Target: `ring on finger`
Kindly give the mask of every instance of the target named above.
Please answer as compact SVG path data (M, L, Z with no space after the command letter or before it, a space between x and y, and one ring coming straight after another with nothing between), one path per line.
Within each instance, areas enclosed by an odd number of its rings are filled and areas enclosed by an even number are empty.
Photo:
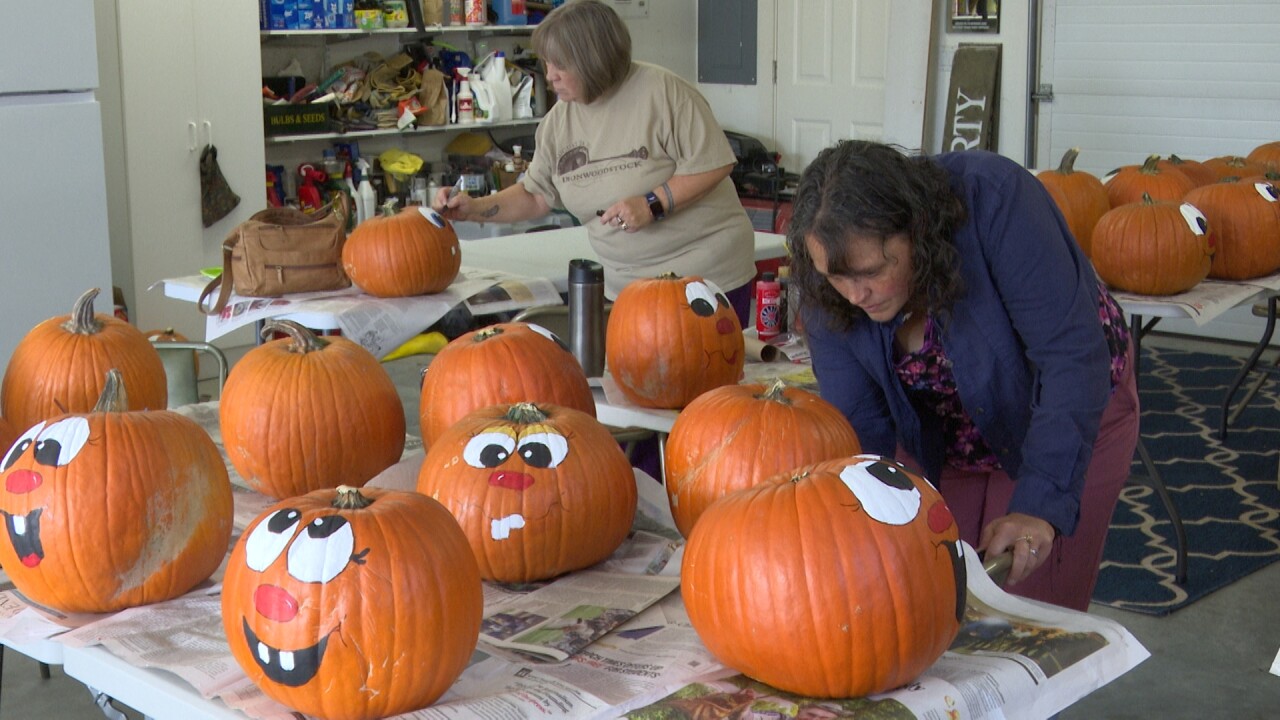
M1030 535L1024 535L1016 539L1015 542L1020 541L1026 541L1028 545L1028 550L1033 557L1038 555L1038 551L1034 543L1034 537Z
M624 221L620 221L620 225L621 229L625 230L628 229L628 224Z

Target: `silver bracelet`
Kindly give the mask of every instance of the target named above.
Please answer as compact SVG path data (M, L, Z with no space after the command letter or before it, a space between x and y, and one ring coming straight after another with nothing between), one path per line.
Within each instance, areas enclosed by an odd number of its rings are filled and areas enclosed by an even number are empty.
M667 200L667 215L674 214L676 207L672 193L667 182L664 182L661 186Z

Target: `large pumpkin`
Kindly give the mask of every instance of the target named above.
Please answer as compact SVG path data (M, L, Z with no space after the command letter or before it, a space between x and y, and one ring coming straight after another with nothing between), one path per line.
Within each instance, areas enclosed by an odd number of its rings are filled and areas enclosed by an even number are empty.
M13 444L19 435L18 429L5 419L0 416L0 452L6 452Z
M1257 164L1266 167L1268 171L1276 172L1280 172L1280 141L1273 141L1258 145L1245 157L1248 162Z
M167 410L129 411L121 373L111 370L98 404L89 412L57 416L28 428L3 458L0 509L8 530L0 544L0 562L18 590L33 600L65 612L110 612L178 597L210 576L225 557L232 530L232 493L226 469L216 445L194 421Z
M1074 169L1074 163L1079 153L1079 148L1071 148L1064 155L1058 168L1039 173L1037 177L1046 188L1064 217L1074 237L1086 255L1091 255L1091 238L1098 219L1111 207L1106 189L1098 178L1092 174Z
M1268 275L1280 267L1280 215L1277 211L1277 188L1266 182L1244 183L1227 180L1197 188L1188 194L1186 200L1193 204L1203 212L1217 240L1217 249L1208 277L1231 280L1242 280Z
M396 215L374 217L362 222L349 234L343 247L342 256L345 271L364 292L379 297L403 297L439 293L449 286L457 276L461 263L460 245L455 231L449 222L428 206L407 207Z
M1264 174L1268 169L1264 162L1256 162L1242 156L1226 155L1207 159L1203 163L1205 167L1215 173L1218 180Z
M1148 196L1140 203L1133 203L1114 208L1104 215L1095 229L1093 265L1101 278L1111 287L1145 295L1172 295L1192 288L1208 275L1217 245L1212 226L1195 206L1189 203L1155 202Z
M246 674L271 698L307 714L331 720L362 720L392 716L428 706L447 690L462 672L476 647L483 610L483 593L478 570L457 523L440 504L417 493L343 487L316 491L272 505L249 525L228 559L221 599L224 630L233 655Z
M1213 183L1218 181L1218 175L1213 169L1205 166L1203 162L1182 158L1175 154L1171 154L1168 158L1158 162L1161 169L1167 166L1180 171L1190 179L1195 187Z
M429 447L455 422L472 411L492 405L522 402L543 402L570 407L595 416L595 402L584 371L565 343L551 331L534 324L512 322L498 324L467 333L450 342L433 359L424 375L420 391L420 424L424 441Z
M553 577L603 561L623 542L633 523L637 502L634 471L607 429L592 417L574 409L544 404L520 403L482 408L459 420L430 447L421 467L417 490L441 502L458 520L468 538L484 579L506 582L529 582Z
M1144 195L1149 195L1153 200L1175 202L1180 202L1185 194L1196 186L1192 180L1180 171L1168 165L1160 166L1160 155L1150 155L1142 165L1123 166L1109 173L1103 180L1112 209L1125 204L1141 201Z
M609 316L606 337L606 364L609 373L628 399L638 406L671 409L682 408L702 393L713 388L738 382L744 366L744 341L741 325L725 294L712 283L697 276L682 277L669 273L656 278L632 282L619 293Z
M673 516L680 532L688 538L698 518L712 502L733 491L749 487L776 474L819 461L856 454L861 448L856 433L839 410L816 394L778 382L768 387L762 384L727 385L707 391L687 406L673 424L666 446L667 491Z
M275 320L265 323L263 336L282 331L287 336L253 348L231 369L220 399L220 426L224 447L235 469L252 488L274 498L284 498L345 484L359 486L399 460L404 449L406 423L399 393L386 370L369 351L344 337L320 338L293 321Z
M103 389L103 380L108 370L117 368L129 390L129 409L166 409L168 400L165 370L158 353L141 332L128 323L106 314L93 314L93 302L99 291L95 288L87 291L76 301L70 315L55 317L36 325L18 344L9 360L0 391L0 413L18 428L27 428L44 419L66 413L85 413L94 407Z
M854 697L896 688L915 679L942 655L958 632L966 601L966 572L956 523L941 497L928 482L889 459L865 455L822 462L781 475L718 500L701 516L686 546L682 567L682 596L693 626L708 649L723 663L769 685L793 693L817 697Z

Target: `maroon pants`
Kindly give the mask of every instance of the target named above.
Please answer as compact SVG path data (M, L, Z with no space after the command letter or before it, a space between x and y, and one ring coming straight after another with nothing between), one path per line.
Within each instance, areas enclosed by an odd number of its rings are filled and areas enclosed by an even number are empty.
M1086 473L1079 521L1072 536L1058 536L1048 559L1029 576L1017 584L1004 588L1010 593L1086 612L1096 582L1107 532L1118 497L1129 476L1139 431L1139 406L1131 352L1127 370L1119 385L1115 387L1101 420L1099 432ZM982 472L962 471L945 466L938 485L959 526L961 538L976 548L981 529L995 518L1005 515L1014 490L1014 482L1005 471Z

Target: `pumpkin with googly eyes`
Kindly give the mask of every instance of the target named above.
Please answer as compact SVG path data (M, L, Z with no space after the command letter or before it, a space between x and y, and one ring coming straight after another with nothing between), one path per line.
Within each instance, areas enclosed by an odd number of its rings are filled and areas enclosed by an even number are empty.
M685 549L681 571L682 596L692 624L707 648L723 663L755 679L788 692L815 697L856 697L897 688L915 679L946 651L958 633L968 594L964 544L959 541L957 523L939 493L925 479L886 457L860 455L808 465L723 497L710 506L695 525Z
M89 413L61 415L39 422L22 433L0 462L0 514L7 530L0 538L0 561L17 589L34 601L65 612L103 613L166 600L182 595L212 575L226 554L232 530L232 495L228 475L220 453L206 432L192 420L168 410L129 411L121 372L110 370L97 405Z
M1099 276L1112 288L1145 295L1170 295L1188 290L1202 281L1209 273L1217 250L1216 229L1196 206L1189 203L1158 202L1145 195L1143 201L1111 209L1100 218L1094 229L1092 262Z
M441 292L450 285L457 276L461 263L461 250L456 232L450 223L433 209L423 206L407 207L394 215L369 218L362 222L348 235L342 250L342 262L347 275L366 293L379 297L407 297Z
M336 489L323 489L276 503L251 522L228 558L221 597L222 619L227 641L238 664L266 695L298 711L330 720L363 720L393 716L429 706L457 680L476 648L483 611L483 592L478 569L458 524L442 505L415 492L343 486Z
M417 491L436 499L451 511L465 532L484 579L512 583L541 581L606 560L623 541L632 526L638 501L633 469L607 429L592 417L574 409L545 404L519 403L481 408L458 421L431 446L420 469Z
M467 333L448 343L434 358L424 373L420 391L420 425L425 445L431 446L448 427L472 411L492 405L522 402L548 403L573 408L595 417L596 412L594 398L583 369L562 339L541 325L519 322L497 324Z
M1201 209L1217 238L1217 249L1208 277L1229 280L1244 280L1268 275L1280 267L1280 215L1277 186L1267 182L1239 182L1227 179L1216 183L1199 187L1187 194L1185 200Z
M676 409L682 408L702 393L717 387L737 383L742 375L745 359L745 344L739 319L724 293L714 283L697 276L679 276L669 273L656 278L632 282L620 292L611 309L606 332L606 363L609 374L629 401L642 407Z

